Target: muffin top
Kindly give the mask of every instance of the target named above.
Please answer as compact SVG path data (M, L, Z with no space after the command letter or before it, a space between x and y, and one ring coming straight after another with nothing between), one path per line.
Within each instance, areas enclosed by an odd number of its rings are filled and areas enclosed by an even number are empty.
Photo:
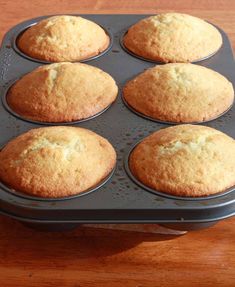
M226 189L235 185L235 141L230 137L217 130L208 127L196 125L179 125L160 130L147 137L135 147L129 158L129 166L134 176L141 182L152 189L177 196L184 196L197 197L210 195L225 191Z
M153 67L147 70L126 84L123 90L123 95L126 102L137 111L154 119L171 122L203 122L215 118L224 112L232 105L234 98L234 92L232 84L222 75L205 67L187 63L172 63Z
M107 140L91 131L81 128L56 126L58 127L49 127L34 129L27 132L10 141L0 152L0 180L17 191L40 197L51 198L63 197L78 194L96 185L110 173L114 167L116 160L116 155L114 149Z
M17 81L10 89L7 95L7 101L12 110L23 117L33 120L44 122L67 122L84 119L92 116L100 112L110 105L115 99L118 93L118 89L112 77L103 71L95 67L79 63L57 63L55 64L45 65L37 68Z
M29 56L38 59L52 62L73 61L80 61L99 54L109 46L110 40L103 29L95 23L81 17L61 15L63 16L55 16L44 19L27 29L18 39L17 44L20 50Z
M160 14L143 19L131 27L129 29L124 38L124 44L129 50L138 55L151 60L166 62L192 62L208 56L216 52L222 46L222 38L219 32L215 27L201 19L186 14L174 13L166 13L164 14Z

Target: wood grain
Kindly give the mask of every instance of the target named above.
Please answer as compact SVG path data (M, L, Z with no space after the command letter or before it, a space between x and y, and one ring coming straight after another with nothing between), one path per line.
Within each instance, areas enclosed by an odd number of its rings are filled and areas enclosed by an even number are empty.
M235 225L232 219L219 223L213 227L204 230L191 232L185 235L177 237L164 235L155 235L130 232L103 230L94 230L90 228L79 228L72 232L60 233L44 233L31 230L8 218L0 217L0 285L5 287L28 286L85 286L133 286L138 287L149 286L173 286L177 287L184 286L196 287L201 286L235 286L235 245Z
M235 219L229 219L222 222L209 229L189 233L183 236L177 237L162 235L156 235L119 231L97 230L89 228L79 228L74 231L65 233L42 233L27 228L11 219L0 216L0 287L28 287L71 286L75 287L88 286L100 286L104 287L129 286L141 287L150 286L173 286L177 287L184 286L196 287L201 286L216 286L235 287ZM24 0L6 1L0 0L0 38L14 25L29 18L47 14L86 13L153 13L169 11L178 11L192 14L210 21L219 26L227 32L235 49L235 1L229 0L220 1L210 0L202 0L154 1L148 0L130 1L118 0L94 1L90 0L78 1L71 0L31 1Z

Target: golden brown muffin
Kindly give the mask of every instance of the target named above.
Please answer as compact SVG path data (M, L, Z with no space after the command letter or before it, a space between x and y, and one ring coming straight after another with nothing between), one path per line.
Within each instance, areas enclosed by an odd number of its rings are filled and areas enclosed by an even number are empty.
M205 67L187 63L177 63L175 64L167 64L153 67L147 70L126 84L123 90L123 95L126 102L137 111L154 119L171 122L203 122L215 118L224 112L232 105L234 98L234 92L232 84L222 75Z
M12 110L23 117L33 120L44 122L67 122L84 119L92 116L100 112L110 105L117 97L118 89L112 77L103 71L95 67L79 63L57 63L39 67L30 73L24 76L12 86L7 95L7 101Z
M220 33L215 27L201 19L186 14L174 13L166 13L149 17L142 20L130 27L124 38L124 45L132 52L147 59L165 62L190 62L195 61L213 54L222 46L222 38Z
M109 46L110 40L103 29L95 23L81 17L64 15L62 16L53 16L40 21L35 25L27 29L20 37L17 42L19 49L30 57L42 60L53 62L74 61L78 61L92 57L97 55L103 51Z
M130 156L129 165L134 176L141 182L152 189L177 196L196 197L211 195L222 192L235 185L235 141L230 137L217 130L208 127L195 125L179 125L160 130L147 137L139 144L134 149Z
M78 194L90 188L95 186L111 172L115 165L116 159L116 155L114 149L107 140L91 131L81 128L56 126L58 127L50 127L34 129L27 132L10 141L0 152L0 180L17 191L40 197L51 198L65 197Z

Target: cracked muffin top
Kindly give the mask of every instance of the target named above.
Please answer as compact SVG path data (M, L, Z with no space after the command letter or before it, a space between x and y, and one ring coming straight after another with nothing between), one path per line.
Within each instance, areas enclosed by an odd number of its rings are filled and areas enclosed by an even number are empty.
M166 13L164 14L160 14L143 19L130 27L124 38L124 45L132 52L147 59L164 62L192 62L211 55L215 53L222 45L222 38L220 32L215 27L203 20L186 14L174 13Z
M82 17L62 15L63 16L55 16L44 19L27 29L19 38L17 42L19 49L30 57L51 62L78 61L86 59L97 55L105 50L109 46L110 40L106 33L100 26L93 22Z
M0 180L11 188L17 191L40 197L51 198L65 197L78 194L96 185L109 174L115 166L116 158L116 154L112 146L107 140L91 131L81 128L56 126L58 127L50 127L34 129L27 132L10 141L0 152Z
M80 63L57 63L55 64L45 65L37 68L17 81L9 90L7 96L7 102L13 111L25 118L43 122L67 122L84 119L88 118L100 112L109 106L117 97L118 89L112 77L108 74L98 68Z
M163 65L156 66L145 71L126 84L123 90L123 95L126 102L137 111L145 115L158 120L172 122L186 122L190 123L207 121L217 117L227 110L232 105L234 98L234 92L232 84L222 75L205 67L187 63L172 63Z
M195 125L180 125L159 130L147 137L135 147L130 156L129 161L130 170L137 179L145 185L155 190L163 192L171 195L197 197L210 195L222 192L235 185L235 143L234 139L215 129L203 126Z

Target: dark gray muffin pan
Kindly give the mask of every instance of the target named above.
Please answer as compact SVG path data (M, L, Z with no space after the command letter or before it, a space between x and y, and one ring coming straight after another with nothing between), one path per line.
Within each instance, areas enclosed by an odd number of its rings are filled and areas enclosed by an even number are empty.
M148 68L153 67L156 63L145 61L127 53L120 44L120 40L130 25L149 15L81 15L86 18L96 22L104 28L111 37L111 45L103 54L86 61L86 63L100 68L112 75L119 87L118 99L109 108L99 115L86 121L71 123L71 125L89 129L108 139L114 147L117 153L117 164L113 173L101 185L82 195L69 198L48 200L27 196L0 184L0 212L33 227L50 230L67 229L72 228L81 223L158 223L170 226L177 229L185 229L189 230L206 227L235 214L235 190L231 189L221 194L214 196L202 198L180 198L153 191L143 186L132 177L128 167L128 154L136 143L153 132L171 125L155 122L134 113L122 102L121 90L125 82ZM9 140L33 128L37 128L46 125L23 120L7 108L6 97L7 90L16 80L44 63L21 54L14 44L20 33L46 16L37 18L23 22L12 28L4 37L0 52L0 91L2 100L0 106L0 146L4 146ZM235 65L232 50L228 38L224 32L220 30L223 37L223 46L215 55L198 63L199 64L215 70L224 75L235 85ZM235 111L234 106L219 118L204 124L217 129L235 138Z

